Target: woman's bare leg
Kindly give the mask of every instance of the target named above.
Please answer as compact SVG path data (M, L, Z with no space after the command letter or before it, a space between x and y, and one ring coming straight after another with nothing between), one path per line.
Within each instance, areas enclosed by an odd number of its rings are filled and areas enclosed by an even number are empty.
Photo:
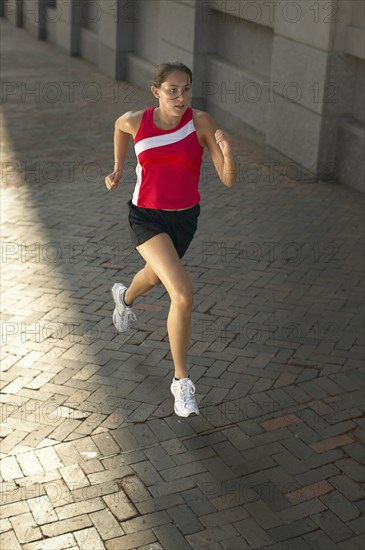
M148 292L155 286L161 283L159 279L148 264L146 263L145 267L138 272L134 277L124 296L124 299L127 304L130 305L140 296Z
M165 287L171 299L171 304L167 321L167 327L170 344L175 370L175 376L178 378L183 378L188 376L186 361L190 341L191 329L191 319L193 299L193 291L190 279L179 257L170 237L166 233L162 233L155 236L136 248L138 251L155 274Z

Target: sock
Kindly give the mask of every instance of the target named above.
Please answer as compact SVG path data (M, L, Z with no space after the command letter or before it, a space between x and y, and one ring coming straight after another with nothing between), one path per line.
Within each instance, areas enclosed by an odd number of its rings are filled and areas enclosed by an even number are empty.
M176 378L174 375L174 380L177 381L181 380L181 378ZM187 378L190 378L190 376L187 376Z
M124 298L125 296L126 290L125 290L122 297L123 304L127 307L131 307L133 305L131 304L127 304Z

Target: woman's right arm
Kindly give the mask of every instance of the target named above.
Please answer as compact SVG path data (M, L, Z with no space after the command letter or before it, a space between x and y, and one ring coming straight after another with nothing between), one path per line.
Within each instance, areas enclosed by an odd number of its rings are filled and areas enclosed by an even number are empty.
M108 189L112 190L118 186L119 182L123 175L123 171L127 152L129 139L130 135L135 135L136 131L136 126L141 118L140 113L142 112L131 112L129 111L118 118L115 123L114 140L114 172L105 178L105 183Z

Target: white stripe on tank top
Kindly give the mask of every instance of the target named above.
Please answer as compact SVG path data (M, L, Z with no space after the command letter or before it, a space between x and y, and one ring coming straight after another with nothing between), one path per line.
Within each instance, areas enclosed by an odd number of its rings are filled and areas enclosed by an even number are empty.
M165 146L182 140L189 136L191 133L195 132L195 128L192 119L187 124L178 130L171 133L144 139L140 141L135 144L135 151L137 156L142 152L151 148Z

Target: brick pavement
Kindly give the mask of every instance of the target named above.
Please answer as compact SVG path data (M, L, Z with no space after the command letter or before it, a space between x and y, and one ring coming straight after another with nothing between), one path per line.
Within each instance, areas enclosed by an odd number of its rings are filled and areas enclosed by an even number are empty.
M117 335L111 322L112 304L110 288L116 280L128 282L141 263L129 242L125 207L133 189L133 155L130 151L126 181L114 194L107 193L102 177L113 169L113 122L120 113L150 104L149 96L120 82L120 102L115 101L116 84L84 60L66 56L54 46L32 39L25 31L2 23L4 101L2 129L4 149L2 176L4 215L2 242L3 291L2 346L1 548L10 549L161 550L210 549L241 550L245 548L351 550L363 547L364 473L360 465L363 457L363 293L363 195L332 183L311 183L305 173L294 182L288 166L275 152L244 139L235 141L241 181L232 190L222 187L206 158L201 182L202 208L198 233L185 259L195 290L192 342L189 355L190 373L197 385L201 416L186 420L173 416L170 389L172 363L166 333L167 297L163 289L155 289L137 305L138 323L127 335ZM65 83L75 82L73 98ZM92 101L96 89L102 94L98 101Z

